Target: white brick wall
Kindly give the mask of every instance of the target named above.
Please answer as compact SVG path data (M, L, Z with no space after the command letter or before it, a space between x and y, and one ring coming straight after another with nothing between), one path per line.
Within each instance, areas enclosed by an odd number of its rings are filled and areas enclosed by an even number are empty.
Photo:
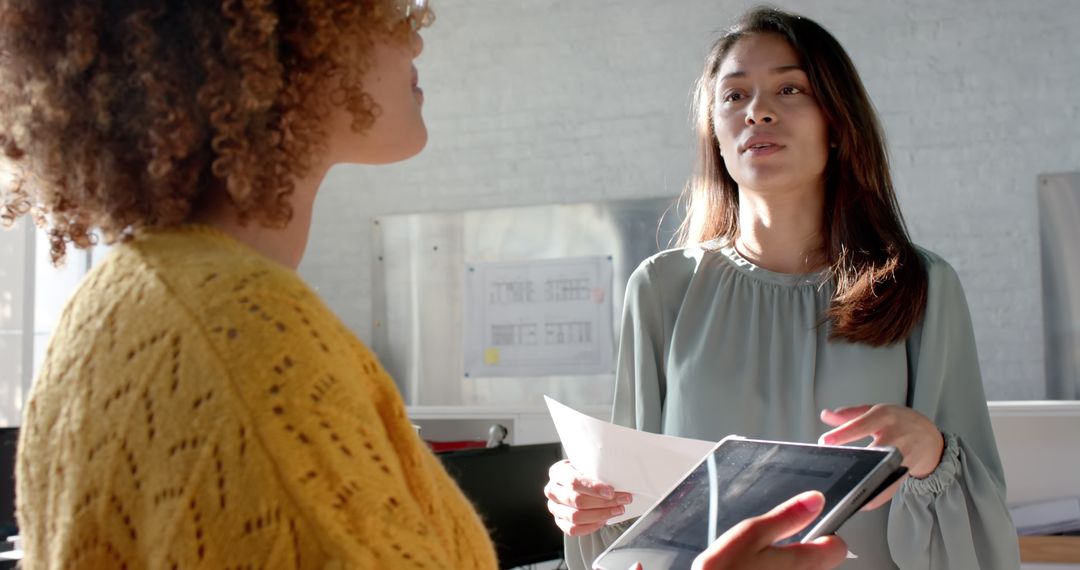
M418 61L431 139L425 153L403 164L380 168L347 166L334 169L320 193L310 245L301 271L356 333L370 339L370 219L388 214L674 195L680 191L693 157L687 115L689 90L713 36L753 2L703 0L445 0L437 4L438 22L425 32L426 50ZM854 59L887 128L901 202L915 241L947 257L963 279L973 314L986 386L993 400L1044 397L1041 301L1035 183L1037 173L1080 170L1080 1L931 0L816 0L776 4L812 17L836 35Z

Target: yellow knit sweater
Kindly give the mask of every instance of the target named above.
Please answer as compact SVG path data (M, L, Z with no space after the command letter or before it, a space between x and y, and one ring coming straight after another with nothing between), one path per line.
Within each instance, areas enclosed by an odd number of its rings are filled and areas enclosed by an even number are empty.
M65 311L28 404L18 458L18 517L25 544L25 568L203 568L226 569L293 568L483 569L496 567L494 551L476 513L411 427L394 384L373 356L293 273L212 229L195 226L144 235L117 248L86 278Z

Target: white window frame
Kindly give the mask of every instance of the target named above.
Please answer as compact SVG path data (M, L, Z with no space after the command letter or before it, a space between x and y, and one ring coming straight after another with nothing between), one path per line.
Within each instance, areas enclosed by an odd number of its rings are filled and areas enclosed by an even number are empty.
M5 334L19 334L20 362L18 377L12 379L19 390L13 390L11 408L17 415L9 424L13 427L20 425L23 411L39 368L38 356L39 348L43 352L45 346L38 346L38 341L46 345L51 337L53 324L41 324L37 308L39 300L52 303L58 308L67 302L74 289L63 284L51 292L54 298L44 299L38 285L46 282L40 280L38 253L49 251L47 247L39 252L38 241L46 242L46 235L27 217L17 221L17 227L7 231L24 232L22 265L19 269L22 273L22 291L20 297L13 300L22 307L21 323L12 323L13 327L4 330ZM76 283L80 282L90 268L99 248L80 250L70 246L67 253L67 263L74 267L77 272Z
M22 337L21 382L20 400L17 406L21 418L23 407L30 393L34 378L35 305L36 301L36 226L29 218L23 218L23 226L25 247L23 261L23 310Z

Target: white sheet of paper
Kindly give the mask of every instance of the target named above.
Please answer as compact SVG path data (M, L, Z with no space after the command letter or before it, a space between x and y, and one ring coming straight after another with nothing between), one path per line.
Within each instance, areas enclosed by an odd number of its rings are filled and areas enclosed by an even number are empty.
M713 442L654 434L620 426L588 416L545 396L549 411L569 460L584 476L614 485L617 490L633 494L634 500L627 508L624 515L609 520L609 524L640 516L666 493L694 467L717 443Z

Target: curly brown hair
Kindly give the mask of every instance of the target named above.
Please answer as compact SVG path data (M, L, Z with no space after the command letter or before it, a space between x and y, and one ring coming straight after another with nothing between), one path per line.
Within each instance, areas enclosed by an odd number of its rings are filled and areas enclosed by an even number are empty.
M0 157L7 158L10 180L0 179L0 217L7 226L28 213L49 232L53 261L62 261L68 242L82 248L93 244L95 230L109 243L128 238L140 229L176 226L190 219L211 192L225 192L244 222L252 219L269 227L282 227L292 218L290 200L295 180L309 172L325 141L324 123L333 106L343 104L352 113L354 130L361 131L373 124L377 110L361 84L371 43L380 35L404 33L402 17L390 0L169 0L158 2L87 0L24 1L0 0Z

